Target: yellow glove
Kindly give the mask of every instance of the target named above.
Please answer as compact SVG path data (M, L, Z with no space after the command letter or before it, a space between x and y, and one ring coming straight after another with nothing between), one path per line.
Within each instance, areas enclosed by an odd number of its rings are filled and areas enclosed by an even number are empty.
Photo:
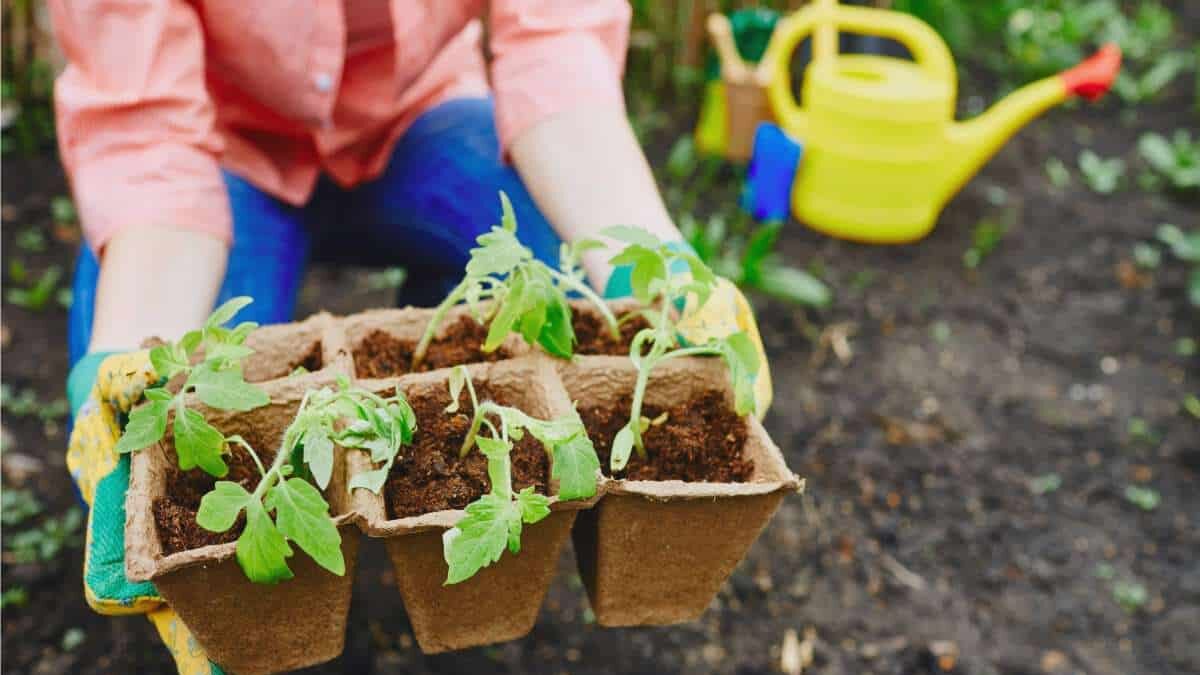
M115 448L121 434L121 420L141 399L144 389L159 380L150 362L148 350L127 353L88 354L74 366L68 380L68 396L73 412L74 424L69 441L66 466L89 507L84 565L84 589L88 604L99 613L113 615L147 613L172 654L181 675L208 675L221 672L210 663L186 627L166 605L150 582L133 583L126 580L124 568L125 497L130 476L130 457L116 454Z
M755 384L756 413L761 420L770 406L773 394L772 383L767 359L755 318L748 302L736 285L724 278L718 276L715 290L705 304L697 308L696 296L691 295L676 326L682 338L692 344L702 344L711 339L718 339L743 330L753 343L759 355L760 367Z

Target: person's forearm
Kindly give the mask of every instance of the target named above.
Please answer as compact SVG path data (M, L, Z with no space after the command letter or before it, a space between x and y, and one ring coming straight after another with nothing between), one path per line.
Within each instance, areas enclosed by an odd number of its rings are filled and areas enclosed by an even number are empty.
M667 241L682 238L666 209L649 166L621 106L584 108L551 117L533 126L518 137L511 147L512 161L541 211L563 239L568 241L597 236L601 229L615 225L638 226ZM608 248L591 251L584 255L583 265L593 286L603 290L611 270L608 261L621 245L605 239Z
M138 347L146 338L155 336L174 341L186 331L200 326L213 308L225 271L228 254L226 243L208 235L191 231L156 227L141 227L122 230L107 243L102 256L96 293L92 333L89 351L126 350Z

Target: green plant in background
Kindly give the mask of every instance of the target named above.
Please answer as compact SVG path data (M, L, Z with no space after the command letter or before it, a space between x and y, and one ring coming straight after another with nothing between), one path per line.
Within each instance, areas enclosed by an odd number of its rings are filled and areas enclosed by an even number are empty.
M1059 189L1067 188L1071 181L1071 175L1070 170L1062 160L1056 157L1051 157L1046 160L1045 169L1048 178L1053 186Z
M963 253L963 264L968 269L976 269L982 262L998 245L1007 231L1007 225L987 218L977 223L973 230L971 246Z
M1130 69L1121 70L1112 88L1122 100L1129 104L1138 104L1157 99L1170 83L1180 74L1194 67L1196 60L1194 55L1184 51L1171 51L1161 56L1140 74L1136 74Z
M1134 613L1143 607L1149 600L1148 592L1142 584L1135 581L1121 580L1113 584L1112 591L1114 601L1128 613Z
M1116 191L1125 173L1125 161L1120 158L1102 158L1090 149L1084 149L1079 156L1079 168L1089 188L1100 194L1110 194Z
M695 254L671 247L643 230L627 227L612 227L601 232L606 236L627 243L626 247L611 260L612 265L630 265L632 294L645 308L641 313L652 326L635 334L628 354L637 370L629 421L614 437L610 462L613 472L623 469L635 449L644 457L645 451L642 435L652 422L642 417L641 412L650 374L656 366L669 359L688 356L719 356L727 362L733 383L736 413L746 415L755 410L754 386L760 366L757 350L748 335L742 331L695 346L681 346L675 312L692 296L696 307L702 307L716 287L716 276Z
M1193 306L1200 307L1200 228L1187 234L1176 226L1171 224L1164 224L1159 226L1156 233L1158 240L1167 245L1169 249L1176 258L1190 266L1187 283L1187 294L1190 302Z
M69 196L63 195L57 195L51 201L51 212L54 223L73 224L78 222L78 216L73 201Z
M77 546L80 542L80 529L84 518L78 508L72 507L60 515L43 519L31 527L14 532L9 531L5 532L4 541L5 562L12 562L18 564L27 564L53 561L65 548Z
M1161 498L1158 491L1150 488L1133 485L1126 486L1124 493L1126 500L1143 510L1148 511L1155 510L1161 502Z
M472 405L472 420L459 455L464 457L476 446L487 458L490 491L466 507L464 517L443 535L443 554L448 567L447 586L473 577L480 569L498 561L506 547L514 554L519 553L522 525L537 523L550 514L550 499L529 486L519 491L514 490L511 461L512 444L528 433L542 444L551 460L551 479L558 482L558 498L566 500L590 498L596 494L600 465L598 457L578 415L573 413L551 421L536 419L515 408L478 398L467 368L459 365L450 372L449 385L451 402L446 409L447 414L458 412L461 392L466 388Z
M1166 180L1171 187L1177 190L1200 190L1200 137L1193 141L1191 133L1185 129L1178 129L1169 139L1158 133L1146 133L1139 139L1138 148L1141 155L1157 174Z
M832 299L831 292L821 280L807 271L781 263L774 251L775 243L783 226L783 222L770 222L748 229L744 224L735 231L731 231L724 216L716 213L702 226L693 217L687 216L680 219L681 232L703 262L744 289L761 292L769 296L795 304L820 308L828 307Z
M1031 492L1037 495L1042 495L1051 493L1056 491L1062 486L1062 480L1059 474L1055 473L1049 473L1029 480L1029 488Z
M29 599L28 592L24 587L8 585L0 596L0 609L12 607L21 607L27 604Z
M0 492L0 524L6 527L11 527L19 525L41 514L44 508L33 492L27 489L13 488L6 488Z
M56 297L57 286L62 277L62 268L57 265L51 265L43 271L42 275L30 286L26 288L8 288L5 299L10 303L35 312L43 311L52 299ZM25 276L23 263L19 263L15 269L10 263L10 277L20 276L23 280ZM17 268L21 271L14 274Z
M438 328L452 307L465 300L476 319L490 328L481 350L488 352L496 350L509 334L516 331L531 345L538 345L548 353L561 358L569 358L573 353L575 339L567 293L575 291L591 302L605 320L614 339L619 339L619 324L607 305L588 285L578 267L579 258L584 251L600 246L598 242L585 240L562 246L559 271L534 258L532 251L520 243L516 235L516 218L507 196L501 191L502 224L477 238L480 246L471 250L464 277L435 310L414 352L412 365L414 369L421 364Z
M411 442L416 426L415 416L401 392L386 398L350 385L343 377L336 389L325 387L307 391L284 434L270 466L266 468L254 448L238 436L223 437L224 443L240 445L255 462L261 477L253 492L232 481L217 481L213 490L202 497L196 520L201 527L214 532L225 532L232 528L240 515L245 512L245 528L237 540L236 557L245 575L254 583L276 583L293 577L286 559L293 554L288 542L295 543L320 566L339 576L346 573L340 534L329 512L330 506L319 491L329 487L335 460L335 445L369 451L372 461L384 466L354 477L348 488L362 487L378 493L401 446Z

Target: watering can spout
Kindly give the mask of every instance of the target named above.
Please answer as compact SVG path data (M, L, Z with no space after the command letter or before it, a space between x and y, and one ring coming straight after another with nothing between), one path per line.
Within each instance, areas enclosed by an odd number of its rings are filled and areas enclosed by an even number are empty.
M1026 85L999 101L986 111L971 120L950 125L947 130L948 140L949 175L943 186L944 194L943 203L956 193L967 180L1018 130L1031 120L1049 108L1077 95L1094 101L1103 96L1111 86L1120 68L1121 52L1115 44L1108 44L1086 60L1066 71Z

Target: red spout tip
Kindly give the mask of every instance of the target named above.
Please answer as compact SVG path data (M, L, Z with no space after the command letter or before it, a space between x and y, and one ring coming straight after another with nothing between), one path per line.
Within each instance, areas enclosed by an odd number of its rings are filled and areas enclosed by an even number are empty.
M1092 56L1060 74L1066 92L1070 95L1078 95L1095 102L1105 95L1110 88L1120 69L1122 55L1119 47L1112 42L1103 46Z

